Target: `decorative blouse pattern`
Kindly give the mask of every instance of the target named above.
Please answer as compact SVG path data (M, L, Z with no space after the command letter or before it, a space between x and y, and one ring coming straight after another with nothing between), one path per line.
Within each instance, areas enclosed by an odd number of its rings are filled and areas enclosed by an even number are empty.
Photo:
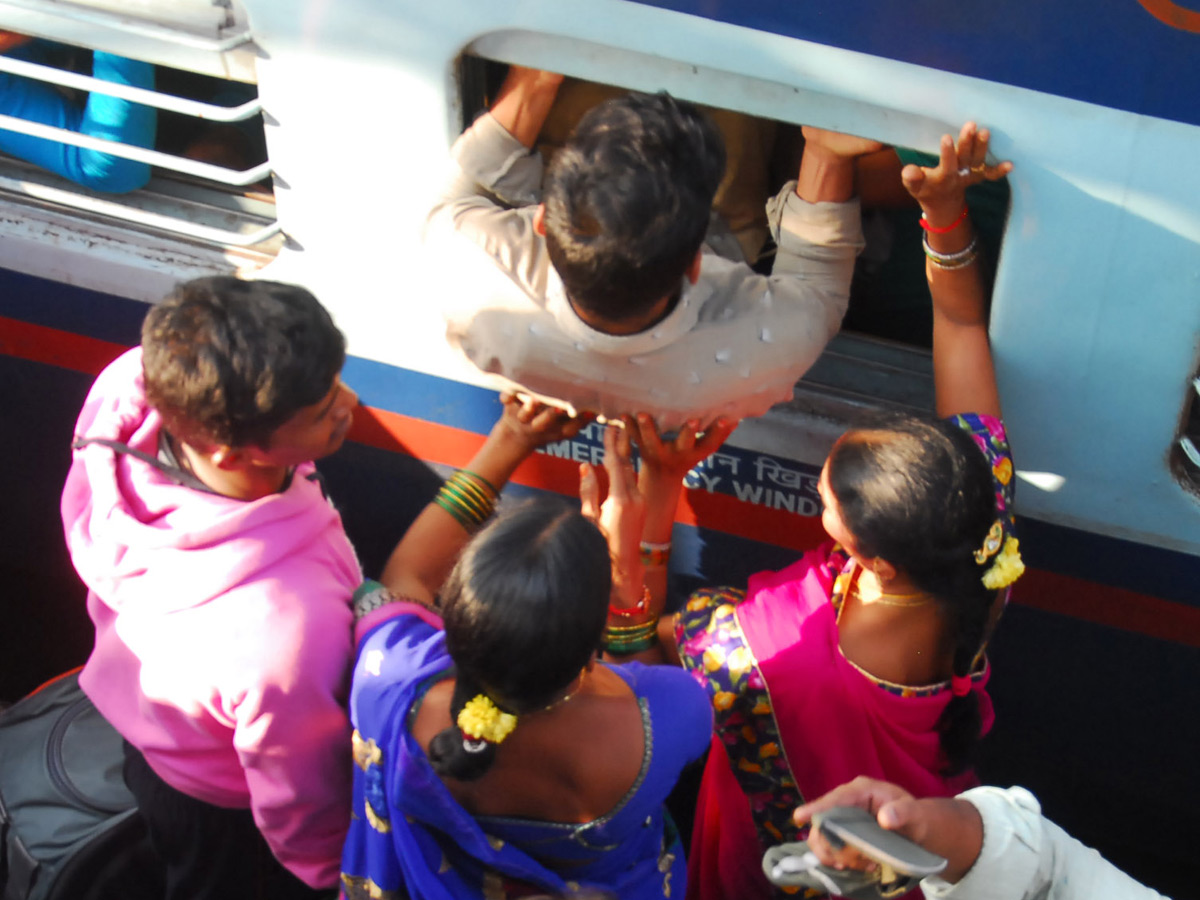
M744 599L745 591L732 588L705 588L692 594L676 623L676 639L684 665L709 694L713 705L715 734L724 745L735 774L750 803L762 842L773 843L796 839L796 830L790 819L793 810L803 802L785 758L768 691L736 618L736 605Z

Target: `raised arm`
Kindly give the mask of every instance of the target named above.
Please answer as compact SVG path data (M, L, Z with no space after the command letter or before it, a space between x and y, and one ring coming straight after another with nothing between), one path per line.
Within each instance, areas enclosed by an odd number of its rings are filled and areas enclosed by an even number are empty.
M660 436L652 418L640 413L630 425L639 449L641 461L638 483L646 508L642 540L647 547L669 548L679 504L684 490L684 479L693 468L719 449L738 424L735 420L720 418L702 433L698 432L695 420L687 422L673 439L665 440ZM664 553L660 558L648 553L649 558L660 560L660 564L649 566L645 574L646 585L657 602L656 610L661 611L666 600L667 588L667 561Z
M580 500L583 514L597 523L607 539L612 566L613 583L610 608L633 611L640 605L648 605L641 615L631 615L630 619L645 620L657 614L658 608L653 603L643 604L645 581L645 567L639 556L639 547L647 508L638 486L638 478L631 459L631 436L629 430L610 424L604 431L604 466L608 484L607 495L601 503L602 494L597 469L587 462L580 467Z
M484 495L492 491L492 501L520 464L536 449L544 444L574 436L587 420L571 417L563 410L506 395L503 399L504 411L480 449L461 472L470 473L469 480L443 489L455 492L470 506L490 505ZM455 507L454 494L438 498L450 501L442 506L437 498L427 506L407 530L388 560L380 580L394 595L426 604L431 603L474 530L445 507Z
M796 181L768 200L766 207L768 226L778 246L770 275L742 280L742 301L747 306L770 305L770 330L777 347L787 347L787 373L793 382L813 365L831 338L838 332L847 309L856 258L865 245L859 205L854 196L856 188L855 163L859 156L881 146L877 142L805 126L806 142ZM718 271L711 262L705 261L710 278Z
M641 458L638 484L646 509L642 538L645 559L654 564L646 566L644 577L653 608L660 614L666 604L668 584L668 565L674 525L685 486L684 479L693 468L719 449L737 426L737 420L720 418L703 432L698 432L696 421L687 422L673 439L664 440L650 415L640 414L627 424L637 443ZM661 617L657 631L662 659L673 664L679 663L674 640L674 615Z
M965 202L965 188L984 180L996 180L1011 172L1012 164L986 165L989 132L968 121L961 130L956 143L949 135L942 136L939 165L931 169L909 164L901 171L904 186L923 208L927 260L926 271L933 301L933 362L937 415L972 412L1000 417L1000 405L988 335L986 297L977 257L977 243Z
M510 67L505 79L490 110L492 116L515 138L526 147L532 149L535 144L556 97L564 76L560 74L515 65Z
M461 266L462 241L464 237L490 256L497 266L533 295L540 291L537 282L544 265L544 245L535 233L534 214L542 196L543 164L541 155L530 151L557 93L562 75L512 66L488 115L481 116L455 141L446 178L427 217L424 233L428 248L447 266ZM452 319L449 335L456 343L477 311L478 297L470 291L460 291L458 299L443 308L461 310L463 319Z
M697 434L695 422L687 422L673 441L662 440L650 416L641 414L626 420L624 430L611 425L606 432L604 466L609 482L609 494L601 505L599 482L594 468L585 464L581 470L581 497L584 513L597 521L608 539L613 568L613 591L608 628L628 631L643 626L663 644L643 650L608 654L619 661L634 659L646 662L676 661L668 618L660 618L667 599L667 568L673 524L686 473L720 447L737 423L721 418L706 431ZM631 438L637 441L642 459L641 471L635 473L631 459Z
M884 147L881 142L808 126L803 126L805 145L796 184L796 194L809 203L826 202L845 202L856 195L856 161L859 157L876 152Z

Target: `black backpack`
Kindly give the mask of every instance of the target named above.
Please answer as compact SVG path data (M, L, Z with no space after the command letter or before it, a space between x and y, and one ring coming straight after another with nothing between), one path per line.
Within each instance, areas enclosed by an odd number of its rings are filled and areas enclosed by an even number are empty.
M122 737L100 714L79 687L77 671L57 678L0 713L0 899L11 900L141 900L163 896L162 874L134 800L123 779L124 750Z

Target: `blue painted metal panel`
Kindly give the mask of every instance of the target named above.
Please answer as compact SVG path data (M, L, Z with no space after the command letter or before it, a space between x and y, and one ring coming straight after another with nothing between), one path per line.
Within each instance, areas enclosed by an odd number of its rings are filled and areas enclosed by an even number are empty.
M902 3L873 0L755 0L637 0L645 4L755 29L1163 118L1200 125L1200 33L1166 25L1135 0L1059 0L1049 3L1033 0L989 4L918 0ZM1200 6L1189 0L1190 5L1159 3L1195 13Z
M0 315L37 325L89 336L100 340L129 345L139 342L141 326L147 307L143 303L65 283L5 270L0 281Z

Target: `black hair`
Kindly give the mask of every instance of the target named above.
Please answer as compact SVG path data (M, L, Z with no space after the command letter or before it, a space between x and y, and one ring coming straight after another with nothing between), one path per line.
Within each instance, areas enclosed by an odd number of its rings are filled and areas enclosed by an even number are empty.
M973 558L998 515L989 463L968 432L945 420L894 415L880 418L868 429L849 432L835 446L828 459L828 484L840 508L842 521L855 538L862 557L880 557L905 572L917 587L935 597L953 643L952 674L967 677L983 645L996 594L982 585L983 568ZM977 697L974 691L951 698L938 724L948 775L967 769L980 734L981 720Z
M302 408L318 402L329 392L345 361L345 340L328 313L310 292L298 286L268 281L245 281L227 276L197 278L182 284L148 312L142 327L143 368L147 400L162 416L168 431L186 441L235 447L268 445L273 432Z
M544 188L547 251L572 301L584 310L610 321L625 321L645 313L663 298L675 294L707 231L712 201L725 169L725 150L722 136L710 118L694 105L676 100L664 92L656 95L633 94L609 100L588 111L550 164Z
M470 541L449 577L441 595L447 649L454 661L456 683L451 705L452 722L469 700L483 693L503 711L518 715L544 708L568 688L598 648L606 622L611 586L611 568L607 543L596 525L562 500L533 500L501 515ZM434 736L427 753L435 772L461 781L480 777L492 764L496 746L487 743L477 753L466 750L461 729L455 724Z

